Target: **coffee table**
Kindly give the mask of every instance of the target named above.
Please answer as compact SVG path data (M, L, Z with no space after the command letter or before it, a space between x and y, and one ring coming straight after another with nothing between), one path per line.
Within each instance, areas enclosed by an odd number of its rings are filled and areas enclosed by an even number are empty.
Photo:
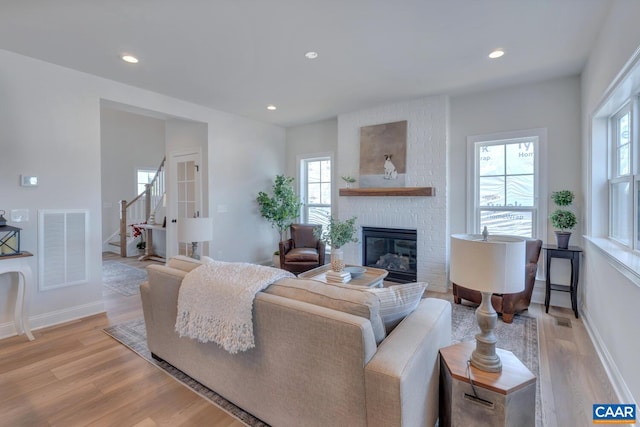
M388 274L388 270L370 267L364 267L365 271L359 278L353 278L348 282L343 284L354 286L358 286L374 288L379 287L383 287L383 280ZM331 268L331 264L327 264L299 274L298 277L301 278L311 279L327 283L337 283L335 282L327 281L326 274ZM356 266L354 265L346 265L349 266Z

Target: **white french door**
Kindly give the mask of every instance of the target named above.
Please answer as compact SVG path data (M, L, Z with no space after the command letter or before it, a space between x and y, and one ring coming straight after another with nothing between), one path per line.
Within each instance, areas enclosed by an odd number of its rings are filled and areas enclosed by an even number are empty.
M201 154L199 149L189 152L173 153L170 157L170 180L168 200L170 209L167 233L167 257L178 255L188 255L190 244L178 242L177 233L177 222L181 218L187 218L200 217L202 212L202 201Z

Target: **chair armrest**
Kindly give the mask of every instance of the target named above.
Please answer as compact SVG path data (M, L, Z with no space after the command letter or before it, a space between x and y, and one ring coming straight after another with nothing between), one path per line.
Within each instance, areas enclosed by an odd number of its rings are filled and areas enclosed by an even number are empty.
M318 240L317 248L319 257L319 265L321 266L325 264L326 244L322 241Z
M380 345L375 355L365 367L365 377L367 416L368 426L393 426L434 425L438 417L439 349L451 344L451 304L445 300L429 298L422 300L416 310L404 319Z
M279 251L280 263L281 269L285 264L285 254L290 251L293 247L293 242L292 238L287 240L281 241L279 243Z

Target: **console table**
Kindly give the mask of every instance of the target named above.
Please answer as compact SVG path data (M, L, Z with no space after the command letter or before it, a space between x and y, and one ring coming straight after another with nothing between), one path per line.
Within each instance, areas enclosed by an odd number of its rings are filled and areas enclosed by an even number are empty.
M546 278L545 301L545 312L548 313L549 308L551 291L570 292L572 308L576 318L579 318L577 300L577 295L579 279L579 272L580 256L582 252L581 248L577 246L570 246L566 249L559 248L555 245L543 245L542 249L546 251ZM551 258L569 259L571 263L571 272L570 285L552 284L550 272Z
M26 259L34 255L26 251L15 255L10 255L0 256L0 274L18 273L18 290L14 310L15 326L18 334L24 333L30 341L35 339L31 332L29 326L27 309L28 305L28 293L29 285L33 283L33 273Z
M153 260L154 261L164 262L165 258L156 253L153 248L153 234L154 230L162 233L166 233L166 228L161 225L151 224L142 224L138 227L145 229L145 237L146 241L145 248L145 254L139 257L139 261Z

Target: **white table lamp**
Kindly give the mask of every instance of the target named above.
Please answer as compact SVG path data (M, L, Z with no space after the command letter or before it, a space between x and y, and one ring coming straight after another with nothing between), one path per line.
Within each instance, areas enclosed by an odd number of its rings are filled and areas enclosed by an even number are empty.
M502 368L500 359L496 352L496 345L497 339L493 331L497 321L497 314L491 303L491 294L496 293L515 293L520 292L524 289L525 277L525 265L526 247L524 238L513 236L489 235L486 241L482 235L454 234L451 239L450 280L458 285L481 292L482 296L482 301L476 312L478 324L481 331L476 337L476 348L473 352L470 360L472 365L481 370L491 372L500 372Z
M188 243L192 243L192 252L190 256L195 259L200 259L200 255L198 251L198 243L212 240L213 228L213 223L212 218L180 218L178 221L178 238L179 242Z

